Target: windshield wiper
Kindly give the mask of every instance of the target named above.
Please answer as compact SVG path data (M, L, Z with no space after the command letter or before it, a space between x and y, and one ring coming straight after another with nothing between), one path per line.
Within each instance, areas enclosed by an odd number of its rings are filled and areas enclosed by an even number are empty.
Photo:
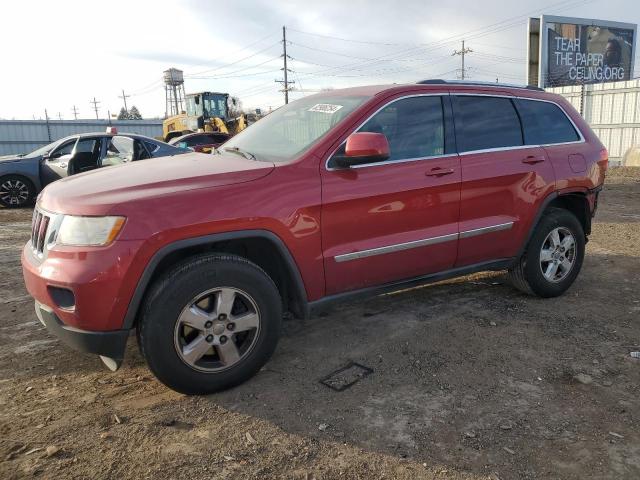
M252 154L251 153L241 149L238 147L224 147L223 150L241 155L246 158L252 160L256 160L256 157Z

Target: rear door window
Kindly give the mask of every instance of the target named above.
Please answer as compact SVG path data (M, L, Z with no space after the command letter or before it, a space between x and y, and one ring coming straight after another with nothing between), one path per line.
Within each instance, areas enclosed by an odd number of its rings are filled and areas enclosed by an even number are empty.
M522 119L525 143L528 145L542 145L572 142L580 140L578 133L565 113L556 105L549 102L532 100L518 99L517 104L521 119Z
M93 154L96 150L98 139L94 138L90 138L86 139L81 139L76 145L74 150L75 154L84 153Z
M102 162L102 166L111 166L131 162L134 158L134 142L132 138L123 136L114 136L109 140L106 155Z
M483 96L473 96L457 95L457 102L456 121L461 125L462 135L457 135L460 151L470 151L519 146L523 146L523 138L521 124L513 103L510 98Z
M159 148L160 147L156 144L149 142L144 142L148 152L151 154L155 153Z

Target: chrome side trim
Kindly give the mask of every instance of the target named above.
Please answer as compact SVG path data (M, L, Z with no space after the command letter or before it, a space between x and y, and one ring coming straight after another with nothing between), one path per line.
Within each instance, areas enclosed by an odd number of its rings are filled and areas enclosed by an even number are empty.
M445 235L391 245L334 256L334 260L339 263L362 258L379 255L442 243L459 239L460 238L468 238L488 233L511 229L514 222L507 222L505 223L469 230L463 232Z
M355 165L349 168L351 169L366 168L370 167L390 164L394 164L412 162L426 160L424 161L435 159L455 157L459 154L454 153L452 154L446 154L415 158L402 159L396 160L387 160L379 162L363 164L361 165ZM332 168L328 168L329 171L337 169Z
M437 244L458 239L458 233L446 235L408 242L392 245L359 251L351 253L338 255L334 257L335 261L338 263L367 257L400 251L430 245Z
M462 232L460 232L459 236L462 240L462 238L469 238L484 234L499 231L512 229L513 222L507 222L501 224L473 229Z

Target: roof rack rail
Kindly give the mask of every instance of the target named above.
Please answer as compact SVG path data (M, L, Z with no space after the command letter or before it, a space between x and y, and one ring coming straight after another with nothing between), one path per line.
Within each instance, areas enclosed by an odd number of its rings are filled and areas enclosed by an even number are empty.
M417 82L419 84L441 84L464 85L469 85L503 87L514 88L518 88L539 91L543 91L545 90L537 86L525 85L512 84L504 83L500 83L481 81L455 80L435 79L428 79Z

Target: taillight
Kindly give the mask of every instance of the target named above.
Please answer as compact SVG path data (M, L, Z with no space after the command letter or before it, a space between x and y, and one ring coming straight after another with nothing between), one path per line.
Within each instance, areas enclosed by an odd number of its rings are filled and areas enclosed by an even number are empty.
M606 148L603 148L600 152L600 161L608 163L609 156L608 151Z

